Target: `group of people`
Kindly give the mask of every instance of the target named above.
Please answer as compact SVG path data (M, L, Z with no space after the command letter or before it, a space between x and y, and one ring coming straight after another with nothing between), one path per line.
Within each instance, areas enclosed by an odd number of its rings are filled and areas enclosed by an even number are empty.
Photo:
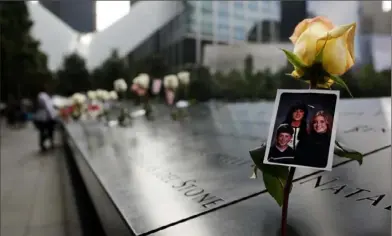
M43 152L49 149L45 144L48 139L50 142L50 148L54 148L54 132L56 124L57 116L57 111L55 108L50 95L49 94L50 89L48 85L44 85L44 89L39 93L36 102L26 101L26 99L19 101L11 96L9 96L7 105L2 111L7 121L7 123L11 128L23 126L29 120L33 121L34 125L39 132L39 146L42 152Z
M332 116L325 111L321 110L316 112L311 118L308 125L307 119L308 115L308 106L304 104L296 104L291 108L282 124L280 124L276 130L275 142L271 144L268 156L268 161L274 163L287 164L319 168L326 168L328 161L333 121Z
M8 102L7 104L3 104L1 108L1 113L6 119L7 125L12 128L19 128L24 127L29 118L29 115L31 111L31 104L30 104L28 99L16 100L13 96L9 95L8 98Z

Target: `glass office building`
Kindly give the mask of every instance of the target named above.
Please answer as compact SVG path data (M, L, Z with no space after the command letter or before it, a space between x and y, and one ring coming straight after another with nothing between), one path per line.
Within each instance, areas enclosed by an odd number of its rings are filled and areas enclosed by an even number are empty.
M280 2L276 1L189 1L190 9L188 19L189 35L196 36L200 33L202 37L214 41L231 43L237 41L246 41L248 33L251 28L256 22L267 21L280 22Z
M264 22L280 22L280 1L184 1L185 10L148 39L133 52L132 56L137 59L156 53L163 55L166 61L173 65L177 65L187 63L201 63L202 53L202 49L205 44L234 44L248 41L249 31L257 25L261 28ZM274 26L277 24L269 24L270 28L266 31L271 35L270 40L278 40L279 29ZM257 29L258 36L256 41L261 41L261 33L267 29Z

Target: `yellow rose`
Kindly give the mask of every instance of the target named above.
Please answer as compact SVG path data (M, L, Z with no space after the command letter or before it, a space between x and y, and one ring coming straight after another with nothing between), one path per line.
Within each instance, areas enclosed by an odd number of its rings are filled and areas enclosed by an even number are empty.
M324 70L333 75L342 75L353 66L355 62L354 51L354 38L356 27L356 23L339 26L334 26L332 22L326 18L321 16L310 19L306 19L299 23L296 27L293 34L290 39L294 45L294 53L306 66L310 66L314 64L317 55L321 49L325 46L322 56L321 62ZM296 68L292 73L292 77L300 78L305 72ZM330 80L326 80L329 86L334 82Z

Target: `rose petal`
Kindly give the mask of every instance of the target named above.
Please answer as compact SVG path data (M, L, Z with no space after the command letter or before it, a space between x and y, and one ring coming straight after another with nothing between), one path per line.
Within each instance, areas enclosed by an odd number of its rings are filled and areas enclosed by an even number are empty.
M306 19L300 22L296 27L294 31L292 36L289 38L293 44L295 44L301 35L310 25L315 23L319 23L323 24L326 28L328 30L330 30L334 28L334 26L333 24L328 18L320 16L317 16L317 17L310 19Z
M296 42L295 46L294 47L294 54L296 54L301 60L305 65L309 66L313 64L317 54L318 53L317 49L317 44L318 40L324 36L329 30L329 26L325 25L324 23L318 22L314 22L303 32Z

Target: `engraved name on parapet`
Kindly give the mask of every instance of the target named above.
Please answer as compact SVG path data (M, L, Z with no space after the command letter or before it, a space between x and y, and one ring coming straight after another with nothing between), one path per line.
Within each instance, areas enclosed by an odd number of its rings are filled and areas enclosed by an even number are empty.
M223 199L212 194L207 191L201 187L197 185L197 180L193 179L183 180L178 175L174 174L170 171L162 170L158 167L150 167L144 168L148 172L152 174L157 178L163 182L167 184L171 184L171 188L175 189L177 191L182 193L185 197L190 198L195 202L199 204L204 208L208 209L219 205L224 203Z
M364 133L373 132L380 132L385 133L386 131L386 129L384 128L377 128L371 127L367 125L358 125L360 126L356 126L348 130L345 130L344 133L362 132Z
M313 188L318 188L322 191L328 190L333 191L334 194L339 194L349 199L354 199L357 201L365 202L366 201L370 202L372 206L378 206L382 202L384 204L388 204L386 199L385 201L386 194L372 194L371 190L367 189L359 188L354 188L347 185L348 184L339 183L339 177L329 178L323 181L323 174L318 176L314 177L298 183L300 184L315 183ZM391 209L391 205L384 205L383 208L390 211Z

